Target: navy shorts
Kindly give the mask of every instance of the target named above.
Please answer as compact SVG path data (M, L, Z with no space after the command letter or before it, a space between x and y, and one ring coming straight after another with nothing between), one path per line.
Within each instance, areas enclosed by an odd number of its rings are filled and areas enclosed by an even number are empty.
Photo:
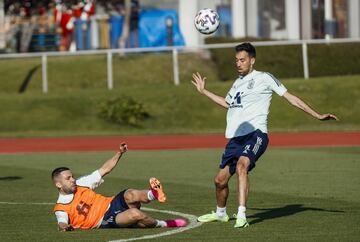
M118 227L115 220L116 215L129 209L129 208L124 198L124 193L125 193L127 189L125 189L116 195L112 201L111 200L110 206L108 210L105 214L101 223L100 228L114 228Z
M256 162L265 151L267 147L268 143L268 134L264 133L259 130L255 130L255 131L243 136L234 137L230 139L226 146L224 153L223 153L221 162L219 166L222 170L227 166L229 166L230 173L233 175L236 171L236 167L238 159L242 156L247 156L250 160L250 165L248 171L251 171L255 166Z

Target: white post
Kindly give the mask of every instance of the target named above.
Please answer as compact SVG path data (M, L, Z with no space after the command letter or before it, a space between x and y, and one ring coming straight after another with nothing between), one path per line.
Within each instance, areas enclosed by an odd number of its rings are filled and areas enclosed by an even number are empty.
M173 75L174 83L176 86L180 84L179 74L178 57L178 52L177 48L173 48L172 51L173 67Z
M47 69L47 56L48 55L44 54L42 56L42 89L43 93L48 93L48 86Z
M304 39L311 39L312 37L312 13L311 4L312 4L311 0L302 0L300 1L301 7L301 38Z
M333 32L332 34L333 29L333 25L334 21L333 16L333 9L332 0L325 0L325 7L324 5L325 11L325 39L329 39L333 37Z
M308 43L304 42L302 44L302 52L303 62L303 66L304 78L307 79L309 78L309 74L308 57L307 44Z
M349 0L348 3L348 9L349 15L348 13L349 23L349 33L348 37L355 38L359 38L360 36L360 1L358 0Z
M238 38L245 37L246 35L246 9L245 0L232 0L232 4L231 8L232 12L232 33L233 37Z
M194 18L198 11L200 10L198 4L198 0L179 0L179 12L178 10L179 16L179 23L181 31L185 39L186 46L196 46L200 44L201 42L200 35L197 31L194 26Z
M287 26L288 39L300 39L300 7L299 0L286 0L285 3L286 27Z
M91 26L90 24L91 32L91 48L94 49L98 49L99 47L99 27L98 22L96 18L97 17L92 17L90 21L91 21Z
M107 53L107 85L109 90L112 90L113 88L113 78L112 61L112 53L113 52L109 51Z
M324 5L325 11L325 20L331 20L333 17L332 0L325 0L325 7Z
M5 16L4 1L2 0L0 0L0 49L5 49L6 45L5 36Z
M258 1L250 0L248 2L247 0L246 9L247 13L246 14L247 32L247 36L252 37L258 37Z

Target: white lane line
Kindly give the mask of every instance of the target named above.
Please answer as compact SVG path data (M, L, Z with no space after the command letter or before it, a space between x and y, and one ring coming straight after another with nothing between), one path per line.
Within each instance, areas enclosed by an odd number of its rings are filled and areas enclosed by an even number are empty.
M185 227L174 229L164 232L156 234L142 236L140 237L131 238L109 241L112 242L122 242L140 240L148 239L152 239L160 237L167 236L183 232L188 230L193 229L202 225L202 223L198 222L197 223L197 218L195 215L189 214L168 210L162 210L143 207L141 209L145 211L163 213L178 216L185 218L189 221L189 224ZM54 205L54 203L40 202L31 203L17 202L1 202L0 200L0 204L11 205Z

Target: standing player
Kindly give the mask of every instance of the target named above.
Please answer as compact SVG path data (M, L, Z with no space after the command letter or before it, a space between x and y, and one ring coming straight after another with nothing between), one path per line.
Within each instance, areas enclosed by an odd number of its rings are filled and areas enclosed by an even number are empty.
M197 218L201 222L209 222L214 221L227 222L229 218L226 211L226 204L229 192L228 181L236 171L238 180L238 202L239 204L236 223L234 227L241 228L249 226L245 214L249 188L248 173L255 167L255 163L265 151L268 144L267 125L267 120L272 93L273 91L282 96L294 106L309 114L319 120L337 120L336 116L332 114L319 114L311 108L299 98L289 92L279 80L269 73L254 70L256 54L255 48L249 43L244 43L235 47L236 52L235 57L237 70L240 75L238 79L234 82L232 87L225 98L217 95L205 89L205 81L206 77L202 77L199 73L193 74L193 80L192 82L200 93L206 96L219 105L227 109L227 117L226 138L230 139L222 156L221 162L219 166L219 170L214 180L216 189L216 196L217 206L216 213L207 214Z
M52 173L52 179L59 192L59 196L56 204L54 210L58 223L58 227L60 231L70 231L76 229L109 228L134 227L144 228L163 227L182 227L187 225L186 221L182 219L168 220L157 220L151 217L140 210L141 203L149 203L150 201L157 200L162 203L166 202L166 197L161 184L156 178L150 178L150 190L144 190L127 189L112 197L106 197L92 191L103 182L102 177L110 173L117 164L123 153L127 152L127 145L122 143L119 150L112 158L105 162L101 168L88 175L75 180L69 168L65 167L56 168Z

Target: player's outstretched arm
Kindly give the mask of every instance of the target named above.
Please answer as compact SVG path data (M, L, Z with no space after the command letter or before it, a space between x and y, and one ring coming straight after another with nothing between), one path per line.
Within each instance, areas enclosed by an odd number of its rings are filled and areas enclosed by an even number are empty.
M112 171L115 166L116 166L122 155L124 153L127 151L127 144L123 142L123 143L120 144L120 146L119 150L113 157L106 161L103 165L99 170L99 172L102 177L106 175Z
M329 120L338 120L338 118L334 115L329 113L325 114L319 114L298 97L288 92L287 91L284 95L284 98L288 100L292 105L300 109L309 114L315 118L322 121Z
M229 108L229 106L226 102L224 98L213 93L209 91L205 88L205 83L206 77L202 77L197 71L196 75L194 72L193 75L193 80L191 81L200 93L206 96L219 105L225 108Z

